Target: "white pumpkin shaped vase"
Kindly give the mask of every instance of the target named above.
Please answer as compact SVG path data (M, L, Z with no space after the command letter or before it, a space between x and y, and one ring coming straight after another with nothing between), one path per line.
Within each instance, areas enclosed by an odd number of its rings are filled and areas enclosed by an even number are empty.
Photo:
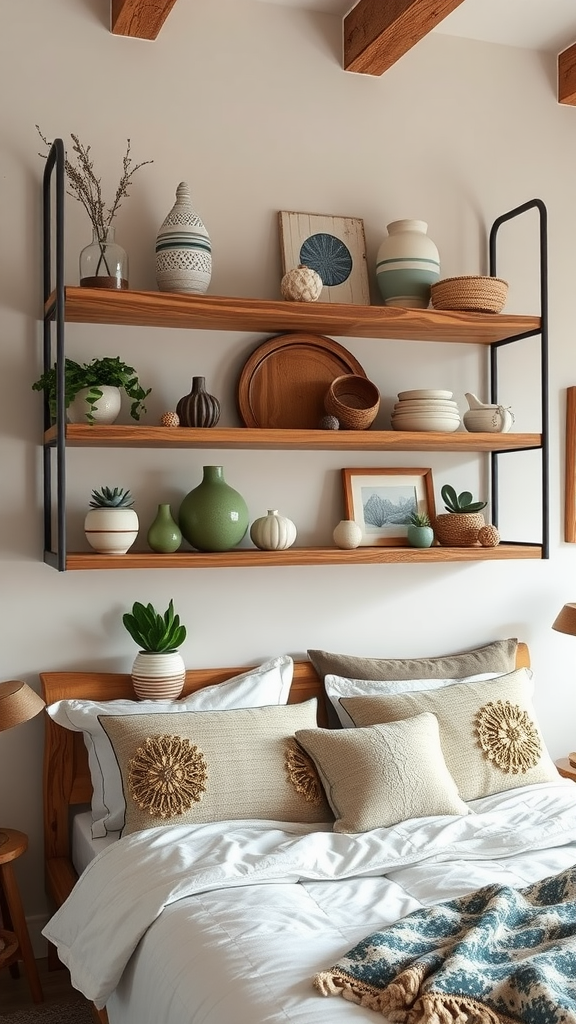
M267 515L254 521L250 529L250 536L255 546L262 550L282 550L291 547L296 540L297 532L295 524L289 519L280 515L277 510L268 510Z

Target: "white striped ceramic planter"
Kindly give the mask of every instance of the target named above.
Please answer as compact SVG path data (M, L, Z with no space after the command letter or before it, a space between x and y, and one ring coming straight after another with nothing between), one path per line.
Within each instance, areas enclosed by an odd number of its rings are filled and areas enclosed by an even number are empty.
M139 651L133 663L131 675L134 691L137 697L142 700L166 700L175 699L180 696L184 685L186 670L182 657L177 650L163 652L155 652Z
M138 536L139 522L136 511L131 508L117 508L103 507L90 509L86 515L84 523L84 530L86 538L91 547L98 553L118 555L125 554L133 544Z
M387 227L388 233L380 245L377 256L376 275L380 293L386 305L414 308L425 308L429 305L431 287L440 277L440 261L437 247L427 234L427 225L424 221L404 219L390 223Z
M161 226L156 239L156 280L160 291L202 294L206 292L210 284L212 268L211 240L203 223L192 207L190 190L187 184L183 182L178 185L175 204Z

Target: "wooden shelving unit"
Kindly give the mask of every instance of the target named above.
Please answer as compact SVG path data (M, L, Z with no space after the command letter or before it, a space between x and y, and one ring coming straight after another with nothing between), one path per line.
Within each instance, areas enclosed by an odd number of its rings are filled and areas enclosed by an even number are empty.
M345 338L369 338L378 343L395 340L487 346L489 351L491 386L495 392L496 354L500 346L539 334L542 339L542 432L500 434L375 431L335 431L222 427L198 429L132 425L66 425L61 395L56 426L50 426L49 409L45 403L44 462L44 560L59 570L166 568L212 568L474 561L547 557L547 470L546 343L545 216L542 201L534 200L494 221L490 236L490 273L495 275L495 235L500 224L537 205L541 215L541 316L501 315L322 303L297 303L275 300L205 295L185 295L145 291L90 289L63 285L64 148L61 140L56 140L46 161L43 190L44 216L44 370L52 364L54 348L60 366L65 358L64 325L73 323L254 333L305 332ZM292 548L277 553L242 548L223 553L183 551L168 555L130 550L126 555L112 556L66 551L65 466L66 448L153 449L222 449L396 452L400 451L486 453L491 460L492 506L497 508L497 457L518 451L541 449L542 454L543 543L501 543L495 548L406 548L383 546L343 550L333 547ZM52 198L55 177L55 283L52 274ZM56 464L56 494L53 498L52 459Z

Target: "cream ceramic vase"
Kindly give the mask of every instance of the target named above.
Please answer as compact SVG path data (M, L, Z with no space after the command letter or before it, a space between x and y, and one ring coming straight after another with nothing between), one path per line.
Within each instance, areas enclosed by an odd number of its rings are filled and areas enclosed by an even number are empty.
M156 241L156 279L160 291L203 294L207 291L211 280L212 262L211 241L205 226L192 205L190 189L186 182L181 182L176 189L176 202L160 227Z
M336 546L342 549L353 549L360 545L362 538L362 531L360 526L353 520L341 520L334 529L333 534L333 539Z
M430 301L431 287L440 277L440 263L438 250L435 244L427 235L427 225L425 221L405 219L392 222L387 225L388 235L383 240L379 248L377 256L376 274L379 290L386 305L414 308L426 308Z
M283 550L292 546L296 540L297 532L295 524L289 518L279 515L278 510L268 510L267 515L254 521L250 529L250 537L257 548L264 550Z
M185 664L182 657L177 650L163 652L157 652L139 651L133 663L131 676L134 691L140 700L168 700L178 698L183 690L186 672Z

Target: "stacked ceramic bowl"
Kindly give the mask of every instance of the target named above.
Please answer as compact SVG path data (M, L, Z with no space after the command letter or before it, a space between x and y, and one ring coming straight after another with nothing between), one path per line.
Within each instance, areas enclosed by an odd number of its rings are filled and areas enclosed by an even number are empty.
M393 429L403 431L425 431L452 432L458 429L461 423L461 419L457 404L452 398L452 391L428 389L420 389L400 392L392 412L391 423Z

